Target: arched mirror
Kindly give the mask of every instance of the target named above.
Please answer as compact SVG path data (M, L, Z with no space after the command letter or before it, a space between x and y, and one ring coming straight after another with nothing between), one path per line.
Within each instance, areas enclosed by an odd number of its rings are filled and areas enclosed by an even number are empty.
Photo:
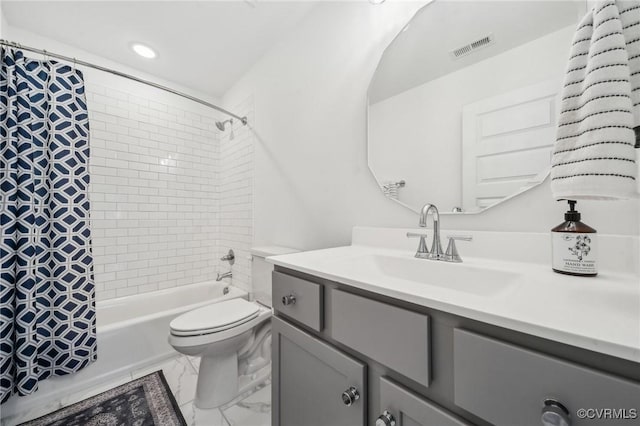
M384 52L368 90L368 164L385 196L416 211L426 202L436 204L442 212L478 213L544 182L549 170L551 148L554 142L558 97L576 24L585 11L585 2L567 1L435 1L420 9Z

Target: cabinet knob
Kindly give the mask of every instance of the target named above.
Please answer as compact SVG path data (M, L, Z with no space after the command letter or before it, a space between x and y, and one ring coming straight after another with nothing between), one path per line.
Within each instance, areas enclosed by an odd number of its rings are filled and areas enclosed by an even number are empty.
M541 421L544 426L571 426L571 421L568 409L561 403L553 399L546 399L542 410Z
M286 306L288 305L292 305L296 303L296 299L295 295L291 294L287 295L282 297L282 304Z
M350 387L350 388L343 392L342 395L342 399L343 403L347 406L350 406L354 404L360 397L359 391L354 387Z
M375 426L395 426L396 422L394 416L387 410L385 410L382 415L379 416L376 421Z

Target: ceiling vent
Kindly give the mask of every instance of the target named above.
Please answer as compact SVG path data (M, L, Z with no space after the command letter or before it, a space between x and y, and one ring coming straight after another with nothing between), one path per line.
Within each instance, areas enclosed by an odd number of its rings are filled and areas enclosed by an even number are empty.
M494 36L492 32L486 36L456 49L450 51L450 54L454 60L468 55L478 50L493 44L494 42Z

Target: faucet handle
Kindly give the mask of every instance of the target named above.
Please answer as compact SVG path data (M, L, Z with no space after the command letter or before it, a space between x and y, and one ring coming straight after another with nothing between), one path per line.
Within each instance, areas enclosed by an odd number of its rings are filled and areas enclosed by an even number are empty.
M449 235L447 237L449 241L444 257L444 261L450 262L461 263L462 259L459 254L455 242L456 240L461 241L472 241L473 237L469 235Z
M233 250L231 249L229 249L228 253L220 258L221 261L228 261L230 265L233 265L235 262L235 255Z
M473 236L471 235L447 235L447 238L450 240L454 240L465 241L469 242L473 240Z
M427 233L423 233L407 232L406 234L407 238L425 238L429 235Z
M427 233L421 233L407 232L406 236L409 238L419 238L419 245L415 255L416 258L428 258L429 254L429 251L426 243Z

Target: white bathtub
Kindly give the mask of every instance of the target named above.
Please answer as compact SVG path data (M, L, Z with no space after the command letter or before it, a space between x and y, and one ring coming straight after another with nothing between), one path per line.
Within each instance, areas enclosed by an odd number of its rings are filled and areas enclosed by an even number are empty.
M213 281L208 281L195 284L148 293L96 302L97 318L97 329L98 335L109 332L114 329L127 328L136 324L154 321L161 318L172 318L181 313L208 304L239 297L246 297L247 293L235 287ZM224 294L225 287L229 290L228 294Z
M39 391L25 397L14 396L1 407L3 418L12 417L44 405L53 404L63 396L112 380L176 354L167 341L170 321L180 314L198 307L234 298L247 297L247 293L235 287L212 281L173 288L149 293L97 302L96 306L97 318L97 342L98 360L75 374L47 379L39 384ZM223 295L225 287L230 291Z

